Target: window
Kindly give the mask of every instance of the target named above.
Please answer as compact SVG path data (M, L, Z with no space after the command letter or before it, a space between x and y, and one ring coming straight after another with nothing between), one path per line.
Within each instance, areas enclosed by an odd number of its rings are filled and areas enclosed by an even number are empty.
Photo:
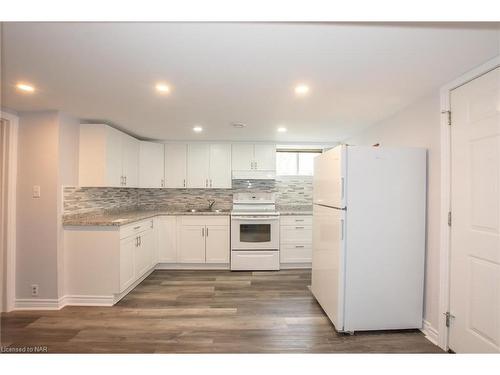
M283 150L277 149L276 162L277 175L286 176L296 176L298 175L313 176L313 165L314 158L322 152L321 150Z

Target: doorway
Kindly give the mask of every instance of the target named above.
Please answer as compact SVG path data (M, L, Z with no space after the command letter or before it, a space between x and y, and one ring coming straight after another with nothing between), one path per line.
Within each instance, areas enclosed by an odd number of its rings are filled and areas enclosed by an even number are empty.
M450 95L451 125L451 194L450 269L450 291L449 348L458 353L500 353L500 66L481 76L451 91Z

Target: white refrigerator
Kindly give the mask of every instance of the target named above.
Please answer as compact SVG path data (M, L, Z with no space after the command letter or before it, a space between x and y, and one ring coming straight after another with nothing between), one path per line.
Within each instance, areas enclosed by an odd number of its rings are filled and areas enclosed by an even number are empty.
M313 250L311 291L339 332L422 328L425 249L426 185L426 150L419 148L394 148L351 146L342 145L330 150L315 158L313 185Z

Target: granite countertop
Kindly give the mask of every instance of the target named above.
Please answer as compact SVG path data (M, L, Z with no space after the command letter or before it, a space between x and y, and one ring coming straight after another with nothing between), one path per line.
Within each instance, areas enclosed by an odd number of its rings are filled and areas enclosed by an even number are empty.
M147 210L135 209L120 211L116 211L70 215L64 215L62 222L64 226L114 226L118 227L157 216L173 215L171 216L190 215L195 215L226 216L230 215L230 210L226 209L222 210L206 211L189 211L179 208L167 208L169 207L155 210ZM293 206L281 206L277 207L277 211L282 215L312 215L312 206L306 205L297 205Z
M110 212L81 214L73 215L64 215L62 222L64 226L120 226L158 216L172 215L199 215L222 216L226 216L230 215L230 210L198 211L192 212L185 209L173 208L164 208L166 209L150 210L131 210Z
M277 207L277 211L279 211L281 216L282 215L312 215L313 213L313 209L312 205L283 205Z

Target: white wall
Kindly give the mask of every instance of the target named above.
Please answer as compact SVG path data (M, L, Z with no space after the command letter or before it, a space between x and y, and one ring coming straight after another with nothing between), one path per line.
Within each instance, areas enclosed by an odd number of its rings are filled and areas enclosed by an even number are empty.
M17 213L16 299L31 298L31 284L39 284L39 299L57 299L63 296L63 271L62 226L61 222L62 210L62 184L76 185L78 168L78 120L55 111L21 113L19 122L18 161ZM41 198L32 198L32 185L41 185Z
M421 99L389 118L368 128L360 134L346 140L346 143L354 145L371 145L379 142L383 146L407 146L424 147L428 149L428 188L427 211L427 242L424 317L434 328L438 329L439 309L439 292L440 212L440 106L439 89L435 92Z

